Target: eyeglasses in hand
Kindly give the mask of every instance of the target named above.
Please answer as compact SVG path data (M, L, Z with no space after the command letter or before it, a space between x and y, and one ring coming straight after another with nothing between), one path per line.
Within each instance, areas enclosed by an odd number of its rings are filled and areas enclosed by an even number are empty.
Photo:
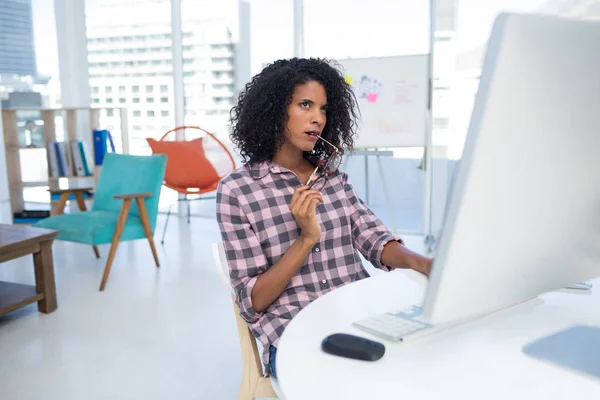
M331 153L327 159L318 161L315 169L306 183L309 189L322 190L326 183L328 176L336 172L340 165L342 160L342 155L340 150L336 146L319 136L319 139L322 140L331 147Z

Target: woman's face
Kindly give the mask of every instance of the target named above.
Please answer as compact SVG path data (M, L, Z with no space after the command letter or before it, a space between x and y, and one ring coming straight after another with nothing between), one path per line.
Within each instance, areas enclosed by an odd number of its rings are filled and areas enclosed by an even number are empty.
M327 96L325 89L321 83L314 81L310 81L306 83L297 85L292 95L291 102L287 109L288 118L284 133L285 141L283 146L292 146L303 151L311 151L314 147L326 124Z

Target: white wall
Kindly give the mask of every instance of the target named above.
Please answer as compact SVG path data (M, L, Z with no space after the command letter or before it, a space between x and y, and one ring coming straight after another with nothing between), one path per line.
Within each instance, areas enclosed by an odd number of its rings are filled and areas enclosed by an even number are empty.
M2 115L0 112L0 223L11 224L12 222L10 200L6 163L5 148L2 120Z

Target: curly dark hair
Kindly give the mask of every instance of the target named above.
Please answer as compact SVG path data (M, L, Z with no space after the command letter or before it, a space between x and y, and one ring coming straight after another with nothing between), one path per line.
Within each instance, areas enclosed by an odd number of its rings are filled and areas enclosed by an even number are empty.
M327 59L311 58L307 59L291 58L293 59L278 60L268 65L248 83L240 93L237 105L230 110L230 118L232 127L231 138L233 142L239 149L244 163L258 163L271 160L283 142L282 134L288 118L287 109L291 101L292 95L297 85L313 81L319 82L324 86L327 96L327 122L322 133L323 138L335 145L343 152L352 151L356 134L358 108L356 98L350 86L346 82L336 63Z

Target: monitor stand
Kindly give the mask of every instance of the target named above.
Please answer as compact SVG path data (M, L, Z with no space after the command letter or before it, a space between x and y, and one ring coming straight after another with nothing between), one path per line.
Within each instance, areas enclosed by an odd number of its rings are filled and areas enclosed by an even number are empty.
M523 347L523 352L532 357L592 376L596 378L600 379L600 327L594 326L577 325L567 329L542 338L528 344Z

